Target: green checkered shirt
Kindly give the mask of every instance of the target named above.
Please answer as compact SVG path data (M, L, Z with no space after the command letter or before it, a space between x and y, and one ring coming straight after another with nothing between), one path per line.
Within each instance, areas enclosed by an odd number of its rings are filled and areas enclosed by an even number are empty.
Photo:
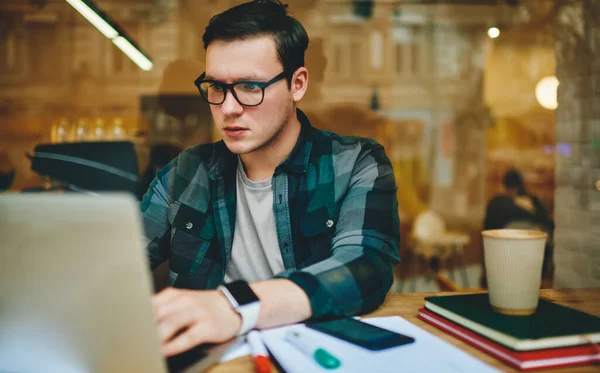
M304 114L299 109L297 113L302 126L299 140L287 159L276 168L272 180L273 204L278 242L286 270L274 277L289 279L302 288L309 297L314 318L329 316L348 316L372 311L382 303L393 281L393 268L399 260L399 221L395 179L391 164L381 145L371 139L341 136L313 128ZM188 148L158 173L141 203L147 249L152 270L169 258L170 285L180 288L199 289L213 289L222 283L231 254L236 218L236 179L237 157L221 142Z

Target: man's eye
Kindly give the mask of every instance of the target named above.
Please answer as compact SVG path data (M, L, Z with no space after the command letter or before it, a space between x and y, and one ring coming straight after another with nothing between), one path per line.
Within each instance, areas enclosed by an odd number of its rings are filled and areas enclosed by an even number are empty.
M212 91L221 91L223 90L223 86L221 84L217 83L212 83L207 87Z
M260 90L260 87L258 85L251 83L244 83L243 85L242 83L240 88L241 88L246 91L255 91Z

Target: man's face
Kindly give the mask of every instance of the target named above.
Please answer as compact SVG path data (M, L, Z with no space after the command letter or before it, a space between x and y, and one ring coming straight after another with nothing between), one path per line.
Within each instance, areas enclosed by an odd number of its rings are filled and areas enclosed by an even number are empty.
M291 116L295 114L293 109L294 100L286 79L282 79L265 88L263 102L258 106L252 107L242 106L234 97L232 93L228 91L224 102L220 105L210 105L212 114L217 128L229 150L236 154L245 154L260 150L276 144L278 137L287 129ZM206 53L206 79L211 79L226 83L233 83L243 80L263 82L268 82L283 71L283 67L278 58L274 40L268 36L244 40L224 41L213 41L208 47Z

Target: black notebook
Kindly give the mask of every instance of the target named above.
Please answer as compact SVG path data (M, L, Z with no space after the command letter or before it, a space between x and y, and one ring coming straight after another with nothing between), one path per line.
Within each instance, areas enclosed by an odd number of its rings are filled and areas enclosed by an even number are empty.
M536 350L547 348L552 348L600 342L600 318L574 309L541 299L536 313L529 316L510 316L497 313L491 308L487 293L481 294L468 294L425 297L425 308L439 315L501 344L518 351Z

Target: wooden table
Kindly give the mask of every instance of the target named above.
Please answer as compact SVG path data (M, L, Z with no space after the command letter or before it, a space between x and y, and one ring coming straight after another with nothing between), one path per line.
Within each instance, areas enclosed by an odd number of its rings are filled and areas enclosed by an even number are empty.
M382 306L376 311L365 317L390 316L397 315L404 318L425 330L449 342L490 365L507 372L519 372L500 361L450 335L445 333L417 318L418 309L423 307L425 296L448 294L452 293L395 293L388 295ZM586 312L600 316L600 289L546 289L541 291L542 298ZM246 356L218 365L211 369L208 373L218 373L235 372L250 373L254 372L250 357ZM579 373L588 372L600 372L600 364L543 370L543 372Z

